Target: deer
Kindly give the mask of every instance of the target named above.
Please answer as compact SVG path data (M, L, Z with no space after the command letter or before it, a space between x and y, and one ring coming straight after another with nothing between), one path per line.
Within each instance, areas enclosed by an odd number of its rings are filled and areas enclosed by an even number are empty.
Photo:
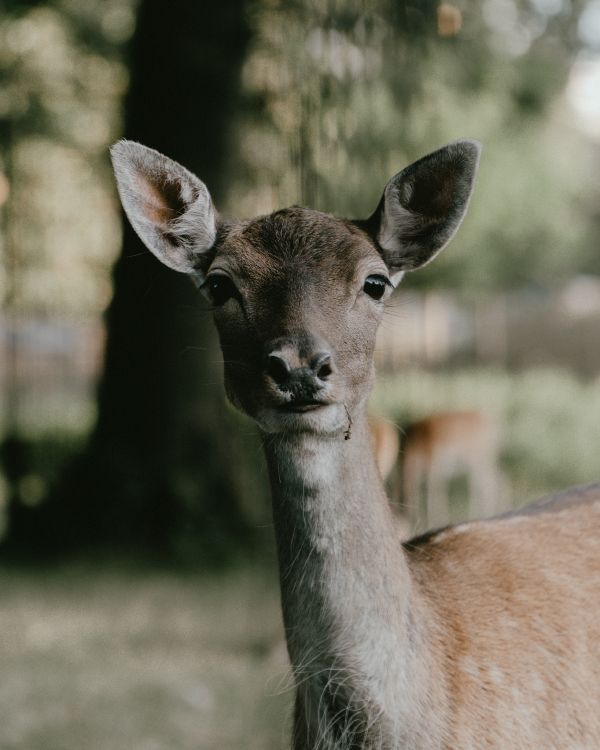
M491 520L478 520L432 531L402 543L395 531L390 507L373 455L365 405L374 380L374 339L388 298L403 276L431 262L454 236L467 210L479 161L480 144L467 139L453 142L413 162L389 179L377 208L366 219L348 220L297 205L243 221L220 216L204 183L180 164L136 142L120 141L111 149L117 184L124 210L145 246L170 268L190 276L210 301L224 359L226 396L259 426L270 479L284 629L295 687L291 746L295 750L325 749L496 750L600 748L600 484L572 489Z
M426 520L430 526L447 525L450 519L449 482L464 475L468 482L469 516L490 516L499 506L500 486L505 484L499 470L499 430L495 419L486 412L472 410L442 412L429 415L400 428L388 419L370 416L369 423L375 460L381 476L393 500L397 521L405 534L421 525L421 496L425 494Z
M416 525L418 519L421 494L425 494L427 523L432 526L447 525L450 519L449 483L453 478L465 475L468 481L469 515L490 516L497 509L501 480L498 467L500 446L498 425L491 415L479 410L442 412L430 415L409 424L403 432L401 459L397 464L400 476L397 486L402 488L400 504L408 518Z
M398 427L392 421L379 417L370 416L369 419L369 428L371 435L373 450L377 467L384 482L388 479L397 465L400 449L400 440Z

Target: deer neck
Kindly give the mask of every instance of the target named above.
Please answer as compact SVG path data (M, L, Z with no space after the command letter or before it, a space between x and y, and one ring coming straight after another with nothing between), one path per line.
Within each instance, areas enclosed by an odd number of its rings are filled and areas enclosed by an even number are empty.
M347 706L354 701L380 717L391 716L400 723L411 714L423 666L420 651L419 605L372 451L366 413L355 414L350 438L296 435L264 439L273 494L273 510L278 549L283 613L289 652L300 694L331 716L336 712L335 705L327 706L327 697Z

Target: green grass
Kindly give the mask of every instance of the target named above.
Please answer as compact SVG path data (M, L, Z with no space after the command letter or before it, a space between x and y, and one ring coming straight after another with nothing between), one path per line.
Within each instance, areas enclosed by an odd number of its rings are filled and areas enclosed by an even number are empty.
M286 747L291 695L275 579L257 571L233 573L217 577L155 573L146 574L74 569L41 574L0 570L0 747L4 750L234 750L274 750Z
M462 409L480 409L495 415L502 431L502 467L511 487L514 505L521 505L543 494L572 485L600 480L600 378L586 382L567 372L547 368L515 374L501 371L469 370L439 373L416 370L409 370L394 376L379 376L371 404L373 412L386 416L402 424L414 419L443 410Z

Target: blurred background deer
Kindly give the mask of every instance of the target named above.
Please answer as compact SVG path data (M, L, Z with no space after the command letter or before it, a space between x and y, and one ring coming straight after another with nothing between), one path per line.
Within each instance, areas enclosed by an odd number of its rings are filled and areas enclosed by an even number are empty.
M451 497L451 484L458 479L465 479L464 500L460 508L462 518L488 517L507 508L507 488L500 469L500 430L495 419L483 411L449 411L428 416L399 428L389 420L371 418L370 424L377 465L388 487L393 503L406 528L415 531L421 529L446 525L457 515L457 511L452 512Z

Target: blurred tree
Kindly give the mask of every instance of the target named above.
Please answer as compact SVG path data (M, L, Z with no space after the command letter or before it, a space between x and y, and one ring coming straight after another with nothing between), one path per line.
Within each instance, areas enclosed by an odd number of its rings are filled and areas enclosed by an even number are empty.
M11 543L18 547L48 545L61 549L100 544L142 548L159 554L180 551L188 539L224 546L224 541L243 539L246 528L237 502L241 496L234 449L227 426L230 419L220 396L220 373L212 325L190 280L165 269L142 245L125 222L123 252L114 270L114 295L107 314L108 338L104 370L98 394L98 421L86 453L71 467L48 501L35 511L17 505L11 519ZM125 135L167 153L204 177L217 201L225 192L230 128L235 115L240 70L249 38L242 0L224 0L210 5L184 1L145 0L141 5L131 52L131 86L125 107Z
M46 487L40 476L32 473L32 450L23 413L36 414L30 392L38 369L45 373L42 352L33 352L33 373L22 360L21 349L27 349L27 331L45 332L56 345L51 318L97 314L106 304L109 285L100 270L108 269L118 246L117 218L106 160L106 142L112 132L121 130L119 104L127 85L127 72L120 58L120 46L131 34L134 19L133 0L108 0L101 4L63 0L11 0L0 4L0 190L3 205L0 247L0 300L3 304L2 329L6 343L1 369L0 424L4 434L0 449L0 465L11 486L4 491L19 521L28 513L20 504L35 504L43 499ZM36 548L38 536L32 534L31 545ZM42 418L35 425L47 428ZM23 530L17 521L13 531ZM37 376L43 387L44 375Z
M238 544L249 531L238 503L242 492L230 463L237 463L221 392L219 359L210 317L196 290L187 278L170 272L145 251L126 221L122 254L114 273L114 297L108 312L108 342L105 367L99 393L99 417L91 448L91 464L109 484L94 494L107 539L130 542L133 537L153 551L181 547L186 539L220 546L234 538ZM242 0L226 0L210 4L146 0L142 3L132 50L131 87L125 110L125 135L168 154L204 178L217 202L225 195L231 144L229 137L239 95L239 76L249 38Z
M362 215L377 204L389 163L418 148L409 126L411 109L422 93L429 56L436 39L436 11L438 3L434 0L350 0L342 4L333 0L294 1L290 2L255 2L252 17L254 38L243 72L244 93L256 106L244 109L236 125L241 147L243 169L236 174L231 193L232 202L247 216L297 202L344 215Z
M576 31L585 0L501 0L437 2L346 2L323 1L262 4L254 17L255 38L244 68L243 86L262 106L238 122L244 167L232 186L231 196L244 215L264 212L297 201L347 216L365 216L375 207L387 178L405 164L447 141L468 135L485 143L479 182L471 211L452 250L409 282L414 285L451 287L462 291L535 282L551 286L588 262L589 200L582 199L581 176L586 173L587 153L576 131L557 115L573 59L582 46Z

